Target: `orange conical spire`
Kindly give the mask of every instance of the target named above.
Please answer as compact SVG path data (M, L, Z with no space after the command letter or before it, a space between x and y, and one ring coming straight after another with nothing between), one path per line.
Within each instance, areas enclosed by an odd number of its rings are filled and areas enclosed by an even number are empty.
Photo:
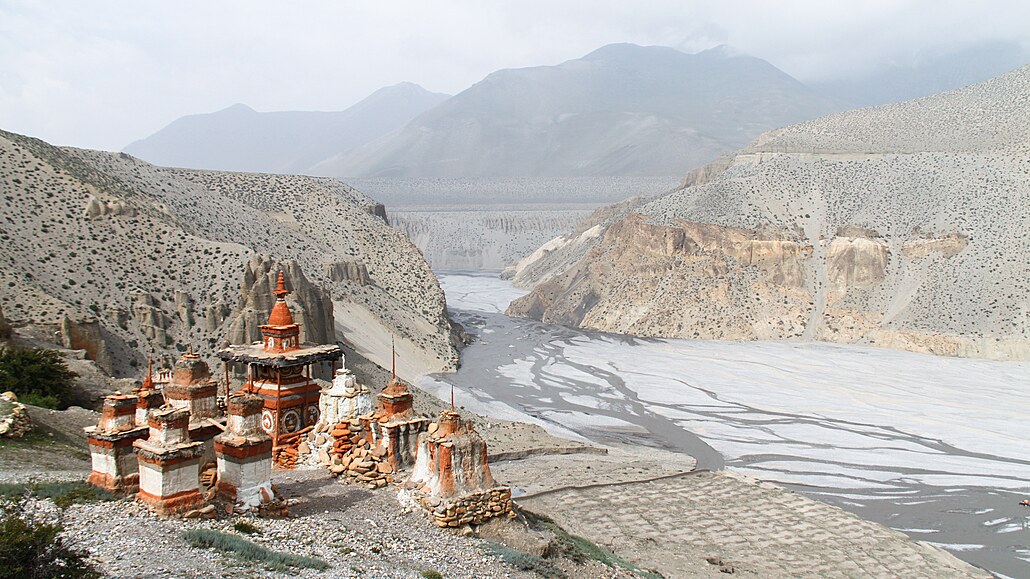
M277 285L276 289L272 293L279 299L284 299L290 292L286 289L285 285L285 281L284 272L280 271L278 275L277 281Z
M289 326L294 324L291 311L285 301L285 296L290 293L285 286L284 272L280 271L278 277L276 289L272 292L277 298L270 315L267 325L272 326Z

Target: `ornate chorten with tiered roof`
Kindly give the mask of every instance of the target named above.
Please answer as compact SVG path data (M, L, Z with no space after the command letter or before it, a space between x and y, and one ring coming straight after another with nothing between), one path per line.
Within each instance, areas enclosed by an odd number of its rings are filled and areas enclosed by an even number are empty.
M296 449L301 432L318 421L319 411L320 385L312 379L311 365L329 362L333 365L344 356L338 345L300 345L300 325L296 323L285 299L288 294L284 274L280 271L274 293L276 300L267 323L261 326L262 340L250 345L232 345L220 351L217 356L226 362L226 372L230 363L242 363L248 366L247 378L242 388L243 392L258 395L263 401L261 426L272 438L277 463L283 466L292 466L295 461Z

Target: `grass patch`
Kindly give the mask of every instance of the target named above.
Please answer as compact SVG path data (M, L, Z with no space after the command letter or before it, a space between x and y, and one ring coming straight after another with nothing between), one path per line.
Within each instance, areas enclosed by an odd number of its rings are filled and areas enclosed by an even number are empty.
M420 573L424 579L443 579L443 575L439 572L434 570L422 570Z
M200 548L212 548L246 560L259 562L274 570L285 571L289 567L309 568L319 570L325 570L329 568L329 564L319 558L302 556L274 551L237 536L212 530L202 529L193 529L185 532L183 537L190 546Z
M568 575L542 557L516 550L494 541L484 540L485 544L483 548L487 552L498 556L506 563L522 571L529 571L547 579L567 579Z
M259 534L261 533L260 529L256 526L248 522L243 520L239 520L234 523L234 529L238 532L245 534Z
M0 497L11 498L25 497L44 498L50 498L59 508L65 508L73 504L97 501L107 501L118 500L118 496L81 481L50 481L42 482L32 481L28 483L0 483Z
M662 575L656 571L643 569L608 550L582 537L569 533L549 517L532 512L525 509L519 509L531 524L543 526L554 534L555 540L552 544L554 551L544 555L549 557L561 556L577 562L583 562L587 560L594 560L610 567L616 567L624 569L646 579L663 579Z

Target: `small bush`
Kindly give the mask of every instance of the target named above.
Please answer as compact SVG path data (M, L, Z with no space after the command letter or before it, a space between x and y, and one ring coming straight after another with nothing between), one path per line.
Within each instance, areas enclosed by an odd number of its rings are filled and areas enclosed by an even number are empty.
M421 576L425 579L443 579L443 575L439 572L434 570L421 570Z
M238 532L245 534L260 534L260 529L256 526L246 521L241 520L234 522L234 529Z
M105 501L118 500L117 496L81 481L67 481L61 482L0 483L0 496L11 498L22 497L49 498L60 508L65 508L73 504L92 501Z
M0 391L13 391L18 397L20 402L53 409L66 409L73 395L72 382L77 375L69 369L60 353L54 350L39 348L28 349L20 348L0 348Z
M285 571L289 567L298 567L324 570L329 568L329 564L319 558L300 556L274 551L237 536L206 529L193 529L185 532L183 536L187 543L191 546L199 548L211 548L219 550L243 559L262 563L275 570Z
M60 536L62 526L34 522L23 518L9 507L3 511L3 518L0 522L0 579L30 578L93 579L102 576L85 558L86 554L68 547Z

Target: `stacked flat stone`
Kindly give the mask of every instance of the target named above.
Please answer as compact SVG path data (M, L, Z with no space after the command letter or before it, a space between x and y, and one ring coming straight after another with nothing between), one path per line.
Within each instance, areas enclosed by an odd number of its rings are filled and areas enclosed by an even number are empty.
M510 487L498 487L488 490L469 494L454 500L447 500L435 497L428 493L426 487L422 487L412 494L417 503L430 515L435 525L439 527L457 527L470 524L478 525L498 516L514 516Z
M360 427L357 417L371 412L373 408L371 394L367 387L357 383L353 375L348 369L342 368L336 372L331 386L321 392L319 403L319 419L305 441L298 447L299 453L307 464L327 466L333 465L332 457L348 453L352 443L349 439L351 434L348 426L344 436L339 424L346 424L352 419L356 427ZM341 436L336 435L337 430L341 432Z
M462 420L459 414L451 409L441 412L438 423L419 436L416 461L410 478L403 486L400 499L413 501L424 509L438 527L456 527L469 524L480 524L494 517L505 515L513 516L510 488L497 484L489 468L487 446L470 421Z
M333 476L344 476L371 489L380 488L393 481L394 468L388 460L385 448L372 446L365 435L358 420L340 422L331 432L335 441L329 465L329 469Z
M18 402L16 395L12 392L6 392L0 395L0 416L0 437L7 438L20 438L32 430L32 423L25 406Z

